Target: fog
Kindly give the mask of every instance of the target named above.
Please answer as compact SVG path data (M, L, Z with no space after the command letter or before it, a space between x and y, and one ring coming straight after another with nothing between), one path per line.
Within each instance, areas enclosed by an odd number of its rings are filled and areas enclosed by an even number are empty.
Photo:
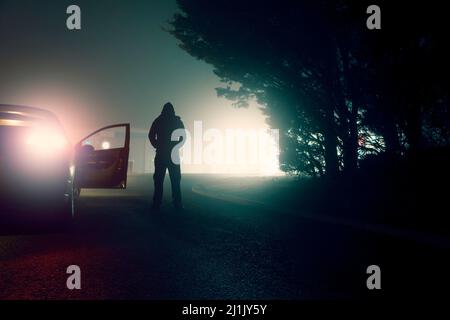
M82 30L70 31L65 27L67 1L47 1L1 1L0 6L0 39L2 43L0 54L0 103L19 104L39 107L53 111L63 124L72 143L76 142L89 133L103 126L117 123L130 122L133 129L131 160L138 158L137 162L146 162L134 167L140 171L151 171L151 149L148 143L142 141L152 122L159 114L164 103L171 101L188 130L193 130L194 121L202 121L204 128L214 128L224 131L228 129L255 129L268 128L256 102L246 109L233 108L231 101L216 96L215 88L221 85L210 66L191 57L179 48L176 40L163 29L177 8L174 1L133 2L132 6L126 1L117 1L106 9L106 2L78 1L82 14ZM216 166L214 170L207 166L198 165L185 170L196 172L221 172L225 169ZM256 173L255 169L242 167L233 172L244 173ZM142 148L146 148L147 158L141 155Z

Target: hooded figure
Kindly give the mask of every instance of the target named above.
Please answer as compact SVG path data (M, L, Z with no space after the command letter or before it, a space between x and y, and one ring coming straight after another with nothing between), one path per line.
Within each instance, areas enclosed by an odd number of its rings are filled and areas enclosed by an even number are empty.
M178 209L182 208L180 183L181 177L180 163L178 149L184 141L183 137L185 136L184 129L184 125L180 118L175 113L173 105L170 102L165 104L161 113L154 121L150 129L148 136L151 144L156 150L155 162L154 183L153 208L158 210L162 201L163 191L163 185L166 172L168 168L172 189L172 197L174 205ZM173 133L174 139L171 138ZM177 128L179 130L174 133ZM179 137L178 139L174 138Z

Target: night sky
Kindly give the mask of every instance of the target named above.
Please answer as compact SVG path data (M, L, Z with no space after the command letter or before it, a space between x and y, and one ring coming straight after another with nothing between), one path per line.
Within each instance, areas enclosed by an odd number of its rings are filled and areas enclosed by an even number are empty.
M255 105L248 109L237 109L232 106L232 102L218 97L214 89L221 84L212 71L212 67L190 56L179 48L176 39L162 29L177 9L175 1L136 1L102 0L92 1L0 0L0 103L22 104L40 107L54 111L60 119L73 143L100 126L129 121L135 129L147 130L155 117L159 114L164 103L171 100L188 129L193 127L194 120L204 120L204 127L231 128L257 128L265 127L264 117ZM73 3L79 5L82 12L82 31L69 31L66 27L66 8Z

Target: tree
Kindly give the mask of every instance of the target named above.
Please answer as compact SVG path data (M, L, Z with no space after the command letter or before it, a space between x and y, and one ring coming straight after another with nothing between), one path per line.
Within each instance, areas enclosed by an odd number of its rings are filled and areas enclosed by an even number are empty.
M366 122L372 129L384 137L387 153L399 155L409 153L414 153L428 146L436 145L436 140L442 143L445 139L445 132L449 131L450 119L448 114L449 64L448 57L450 53L448 49L446 32L443 23L446 18L446 11L436 3L425 6L417 6L400 3L386 2L382 5L385 15L383 32L373 33L366 33L367 44L370 49L369 61L371 78L370 84L366 89L371 95ZM440 120L436 121L438 113Z
M294 172L304 172L314 175L336 175L340 169L352 173L358 166L358 159L370 152L380 153L386 149L396 153L405 145L401 131L412 149L417 145L422 131L421 114L426 105L436 105L436 96L431 92L443 91L440 80L429 82L432 77L427 70L436 52L424 56L420 48L413 47L417 40L421 43L420 32L408 32L405 26L392 25L392 17L387 15L388 34L382 30L370 31L365 28L366 10L368 4L342 0L320 1L284 1L190 0L178 0L181 13L175 15L169 30L180 42L180 46L191 55L212 65L215 73L225 85L217 90L219 95L235 101L236 106L245 107L250 99L256 99L267 116L269 125L280 129L281 147L281 166L283 170ZM401 14L402 5L382 4L382 9ZM407 70L416 64L419 77L410 77ZM402 32L406 35L396 42Z

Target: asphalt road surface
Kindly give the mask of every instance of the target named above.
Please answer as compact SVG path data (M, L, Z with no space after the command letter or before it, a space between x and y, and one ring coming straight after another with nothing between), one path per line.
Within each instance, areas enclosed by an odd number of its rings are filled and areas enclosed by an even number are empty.
M448 250L351 227L315 221L288 213L281 207L277 210L273 208L255 207L246 203L213 197L193 191L193 187L201 185L206 191L209 185L220 184L223 177L190 175L183 177L182 186L185 210L181 212L173 211L170 201L170 182L166 176L165 201L158 215L150 211L152 188L151 176L130 177L128 190L83 190L79 203L77 219L72 228L65 231L16 231L2 230L0 237L0 299L274 299L395 298L408 296L421 297L441 296L450 283L448 277L450 264ZM371 291L366 288L366 267L374 264L381 267L381 290ZM81 290L68 290L66 268L71 265L78 265L81 269Z

